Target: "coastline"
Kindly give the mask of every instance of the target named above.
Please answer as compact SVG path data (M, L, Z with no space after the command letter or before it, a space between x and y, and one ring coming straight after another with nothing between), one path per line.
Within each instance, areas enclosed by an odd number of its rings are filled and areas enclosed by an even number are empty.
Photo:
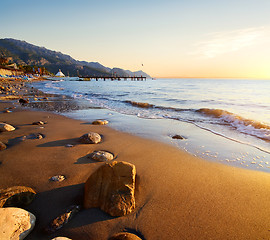
M256 129L247 125L251 122L258 122L261 115L267 120L268 111L263 112L261 104L257 104L257 110L251 109L244 102L245 96L240 94L238 107L234 109L228 109L232 98L237 98L236 93L226 99L224 92L229 91L230 84L224 82L224 88L220 90L223 97L221 105L215 103L215 96L216 92L212 80L190 83L184 79L169 79L162 81L151 82L150 80L145 82L112 81L75 81L75 79L65 79L57 81L34 82L34 86L42 91L61 95L65 94L75 100L82 108L64 112L60 114L76 119L85 121L96 120L92 117L105 118L110 121L110 126L115 129L121 131L171 144L193 155L215 162L221 162L227 165L266 172L270 173L270 165L269 142L263 140L258 136L268 138L267 130L260 127ZM212 113L218 113L226 108L231 114L218 117L198 113L206 108ZM210 87L213 102L209 100L205 94L203 88ZM255 82L251 84L242 81L239 87L244 87L247 91ZM171 139L176 134L183 136L186 140ZM247 109L252 113L257 112L257 117L248 116ZM138 107L142 104L145 104L151 108ZM170 92L170 96L166 95L164 88ZM253 94L255 103L259 99ZM182 83L182 87L178 88L178 83ZM186 89L186 96L181 88ZM190 98L198 100L190 102ZM202 95L202 99L197 98ZM182 102L182 98L187 100ZM178 91L180 95L176 96Z
M6 122L16 127L16 131L0 133L0 141L8 143L8 148L0 152L0 187L5 188L17 185L24 185L34 188L38 193L36 198L26 209L35 214L38 220L35 228L26 239L51 239L56 236L66 236L72 239L107 239L114 234L125 230L136 233L146 239L268 239L270 235L269 229L270 211L270 176L266 173L236 168L216 163L209 162L193 156L170 145L120 132L106 126L95 126L86 121L76 120L52 113L41 111L36 111L18 107L10 113L1 113L1 121ZM106 150L114 153L117 161L126 161L135 165L137 170L136 208L134 213L123 217L113 218L98 209L83 210L62 229L51 235L44 234L42 230L50 220L56 217L72 204L81 202L83 185L90 174L102 164L87 160L85 156L95 150ZM103 138L102 143L95 145L84 145L76 143L76 139L89 131L99 132ZM65 181L57 183L49 182L49 177L60 173L68 177ZM41 139L28 139L21 142L20 137L34 133L42 133L45 137ZM0 102L0 112L11 105L10 101ZM47 121L43 128L30 124L36 121ZM73 148L65 148L66 144L75 144Z

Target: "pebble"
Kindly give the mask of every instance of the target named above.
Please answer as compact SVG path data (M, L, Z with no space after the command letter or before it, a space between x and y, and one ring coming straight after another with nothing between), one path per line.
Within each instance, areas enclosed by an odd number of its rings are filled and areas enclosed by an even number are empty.
M186 139L180 135L175 135L171 138L175 139L179 139L181 140Z
M54 176L49 179L50 181L59 182L63 181L67 178L63 175L56 175Z
M29 103L29 100L27 99L19 99L19 103L24 104Z
M72 240L72 239L65 237L58 237L51 239L52 240Z
M65 147L70 147L68 148L73 147L75 146L71 144L66 144Z
M101 136L97 133L93 132L89 132L89 133L82 135L79 139L80 142L86 144L96 144L100 142L101 142Z
M11 113L13 111L7 110L6 110L2 113Z
M91 123L94 125L104 125L108 124L108 121L106 120L99 119L101 120L96 120Z
M37 139L42 139L43 137L43 135L41 134L36 134L35 137Z
M46 124L42 121L36 121L38 122L33 122L32 125L41 125Z
M11 125L1 122L0 123L0 132L13 131L16 129Z
M77 205L72 205L67 211L56 218L51 222L45 230L49 233L53 233L61 228L71 220L74 215L80 211L81 207Z
M112 160L113 160L114 156L112 153L105 151L94 151L93 153L88 156L94 160L98 161L105 162Z
M4 143L0 141L0 151L3 150L5 150L7 148L5 144Z

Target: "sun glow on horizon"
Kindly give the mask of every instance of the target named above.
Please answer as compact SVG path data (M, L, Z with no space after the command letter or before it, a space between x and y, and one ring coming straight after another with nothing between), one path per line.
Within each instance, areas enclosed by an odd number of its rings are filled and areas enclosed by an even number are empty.
M214 2L210 0L198 1L155 0L128 2L122 0L110 1L77 0L77 2L60 0L54 1L37 2L33 0L27 0L27 3L18 0L1 2L2 11L0 18L1 38L13 38L26 41L30 43L67 54L78 60L93 62L98 62L107 67L117 67L134 71L142 70L153 77L167 77L171 76L205 78L270 78L269 68L270 64L270 20L269 15L270 1L240 0L236 2L232 0L224 2ZM58 8L64 12L59 20ZM46 15L50 11L50 18ZM34 21L37 17L40 21ZM25 12L32 12L26 15Z

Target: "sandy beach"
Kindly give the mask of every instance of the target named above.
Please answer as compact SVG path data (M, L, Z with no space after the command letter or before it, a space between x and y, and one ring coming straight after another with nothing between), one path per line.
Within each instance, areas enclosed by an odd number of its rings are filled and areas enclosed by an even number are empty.
M245 170L207 161L193 156L172 146L117 131L108 126L96 126L88 122L71 119L49 112L28 109L18 106L9 113L3 113L7 108L13 106L10 99L2 99L0 103L0 122L8 123L15 127L16 131L0 133L0 140L7 145L7 149L0 151L0 189L16 186L27 186L33 188L37 193L36 198L26 209L35 215L37 219L35 228L26 238L30 240L43 239L48 240L58 236L65 236L75 240L106 240L116 233L124 231L134 233L145 240L170 239L270 239L270 175L264 172ZM105 150L113 153L116 161L124 161L134 164L137 172L135 193L136 207L134 213L121 217L112 217L98 209L82 209L71 221L58 231L52 234L45 233L44 229L50 221L58 216L73 204L82 204L84 183L91 174L104 163L92 161L86 156L96 150ZM102 137L102 142L98 144L78 144L78 138L89 131L99 133ZM64 175L67 179L59 183L48 181L53 175ZM37 133L42 135L43 139L22 138ZM46 124L39 126L31 123L43 120ZM74 147L65 147L71 143Z

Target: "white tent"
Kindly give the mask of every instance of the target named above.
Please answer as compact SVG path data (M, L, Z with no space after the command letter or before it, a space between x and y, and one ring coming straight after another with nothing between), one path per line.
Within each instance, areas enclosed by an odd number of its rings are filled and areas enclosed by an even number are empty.
M59 69L59 72L54 76L61 77L65 77L65 76L61 71L61 69Z

